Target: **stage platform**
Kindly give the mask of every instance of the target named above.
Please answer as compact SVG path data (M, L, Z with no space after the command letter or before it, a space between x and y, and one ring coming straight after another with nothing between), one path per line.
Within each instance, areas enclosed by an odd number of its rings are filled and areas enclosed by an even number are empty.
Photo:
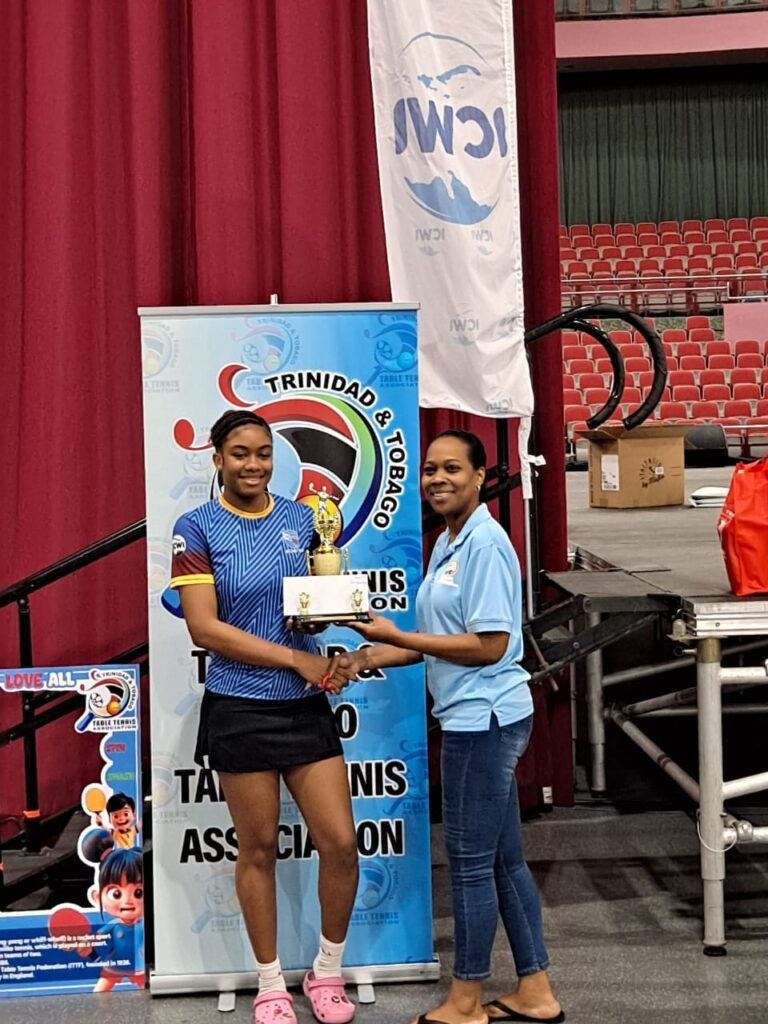
M560 634L547 648L542 635L541 646L552 665L568 658L567 647L585 651L587 716L591 763L591 789L596 796L605 793L605 723L612 722L696 802L704 912L703 952L715 956L725 953L724 897L725 853L740 843L768 843L768 828L735 817L725 806L729 800L768 789L768 771L727 781L723 777L723 713L768 715L768 613L768 596L737 598L730 593L717 532L718 508L695 508L686 503L691 492L703 486L727 487L734 467L686 470L685 505L652 509L593 509L588 506L588 473L567 472L569 547L588 570L545 574L564 596L564 609L573 623L578 612L587 626L567 641ZM660 662L645 662L641 654L636 665L605 675L601 643L626 641L654 621L684 649L686 656ZM683 715L697 716L699 779L694 779L636 724L646 716ZM696 687L658 694L658 683L681 667L696 664ZM645 679L654 684L646 700L605 699L608 688ZM726 653L749 653L748 663L725 668L721 661ZM757 697L749 703L742 698L749 687ZM557 613L542 622L546 628Z

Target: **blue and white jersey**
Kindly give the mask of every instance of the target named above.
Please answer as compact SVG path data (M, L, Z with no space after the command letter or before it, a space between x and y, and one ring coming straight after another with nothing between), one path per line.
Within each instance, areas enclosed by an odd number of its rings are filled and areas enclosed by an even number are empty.
M270 495L266 509L259 513L248 513L231 506L222 496L180 516L174 528L171 588L205 583L215 585L219 620L270 642L315 653L318 647L314 638L288 629L283 610L282 581L285 576L306 576L307 572L305 553L313 537L313 512L309 507L282 497ZM305 681L293 670L240 663L214 653L209 661L205 687L220 695L273 700L300 698L317 691L305 691Z
M510 634L506 651L498 663L481 666L463 666L430 656L424 656L428 685L434 700L433 713L445 730L461 732L488 730L493 713L501 726L522 720L533 712L532 698L527 683L529 676L519 663L523 653L521 575L518 561L510 540L482 503L471 515L456 538L451 542L447 529L437 540L416 603L417 628L420 632L443 635L467 633L502 632Z

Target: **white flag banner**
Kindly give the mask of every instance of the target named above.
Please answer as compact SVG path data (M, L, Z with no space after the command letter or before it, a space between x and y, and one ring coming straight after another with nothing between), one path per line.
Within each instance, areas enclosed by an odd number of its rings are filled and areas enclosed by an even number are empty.
M491 417L527 416L533 413L533 397L524 343L512 14L510 0L368 0L369 42L383 210L393 300L421 303L419 342L420 406L454 409Z

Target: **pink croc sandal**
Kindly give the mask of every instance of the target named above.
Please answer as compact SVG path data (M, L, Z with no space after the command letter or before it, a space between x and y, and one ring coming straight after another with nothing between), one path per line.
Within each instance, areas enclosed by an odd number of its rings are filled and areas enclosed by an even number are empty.
M273 992L264 992L255 998L253 1004L253 1024L297 1024L297 1019L294 1012L292 996L286 992Z
M314 1017L323 1024L346 1024L352 1020L357 1007L346 996L344 979L340 976L328 978L316 979L313 972L309 971L305 976L302 987L305 995L310 1001Z

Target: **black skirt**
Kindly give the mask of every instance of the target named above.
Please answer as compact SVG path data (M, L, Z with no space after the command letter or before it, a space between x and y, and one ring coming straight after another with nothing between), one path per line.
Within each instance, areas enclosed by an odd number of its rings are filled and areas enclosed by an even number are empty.
M285 769L342 755L342 748L334 714L324 692L309 697L279 701L242 698L220 695L206 689L202 703L194 762L206 768L204 757L208 759L208 767L219 772L240 773Z

